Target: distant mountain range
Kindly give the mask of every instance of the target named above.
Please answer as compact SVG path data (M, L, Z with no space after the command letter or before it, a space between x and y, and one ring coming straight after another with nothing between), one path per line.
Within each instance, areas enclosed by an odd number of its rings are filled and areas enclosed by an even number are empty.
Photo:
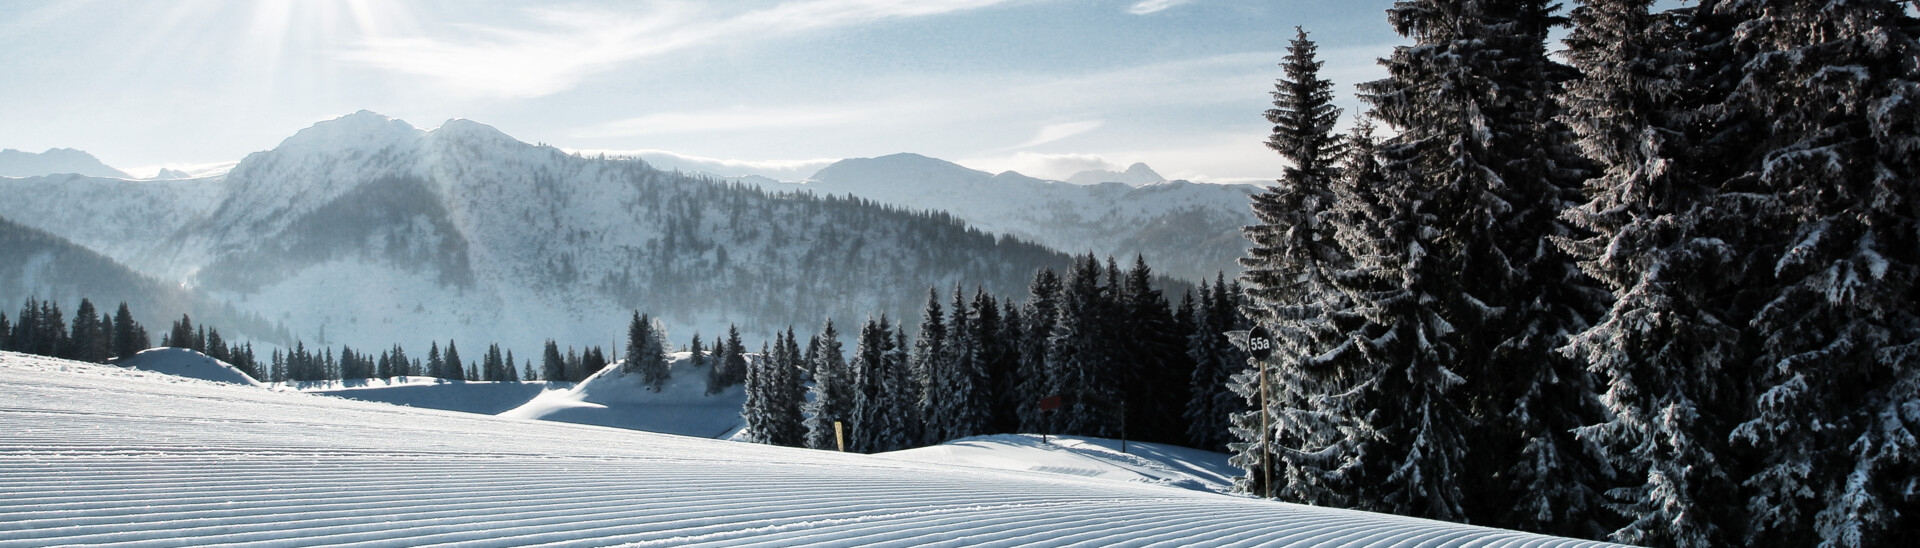
M1087 171L1075 177L1085 180L1111 179L1115 181L1085 184L1036 179L1010 171L995 175L917 154L897 154L878 158L845 160L826 167L802 184L807 188L830 194L847 194L913 208L945 210L983 230L1010 235L1074 253L1089 252L1128 258L1140 253L1159 273L1183 279L1213 278L1218 271L1233 275L1241 271L1236 260L1246 253L1241 228L1255 223L1248 198L1262 189L1251 185L1221 185L1162 180L1143 164L1136 164L1125 173Z
M450 338L476 345L495 341L530 356L548 337L567 345L614 345L633 309L664 318L679 343L698 331L711 341L730 322L761 336L791 324L808 331L830 316L848 325L875 313L916 321L928 287L980 286L997 295L1021 295L1034 269L1066 265L1064 250L1126 256L1142 252L1160 274L1191 279L1229 268L1241 251L1238 227L1250 223L1245 200L1257 187L1164 182L1135 187L1122 183L1083 185L974 171L939 160L908 154L836 162L803 183L739 182L656 169L643 161L586 156L518 141L484 124L454 119L431 131L365 111L303 129L271 150L250 155L220 177L144 181L73 175L0 178L0 216L68 242L211 303L230 303L239 316L267 318L306 344L405 345L410 349ZM18 283L0 298L19 299L38 290ZM84 283L63 294L88 294Z
M132 177L126 173L105 164L90 154L83 151L67 148L55 148L42 153L34 153L11 149L0 150L0 177L21 177L54 174L75 174L93 177L104 177L128 179Z

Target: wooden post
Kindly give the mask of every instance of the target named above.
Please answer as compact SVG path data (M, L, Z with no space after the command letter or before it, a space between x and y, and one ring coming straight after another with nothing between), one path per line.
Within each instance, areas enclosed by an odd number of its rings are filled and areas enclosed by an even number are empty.
M840 452L846 452L846 447L842 421L834 421L834 427L837 445Z
M1272 498L1271 463L1270 443L1271 431L1269 423L1268 400L1268 386L1266 366L1267 360L1259 359L1260 392L1261 392L1259 413L1262 418L1261 452L1262 456L1264 498Z

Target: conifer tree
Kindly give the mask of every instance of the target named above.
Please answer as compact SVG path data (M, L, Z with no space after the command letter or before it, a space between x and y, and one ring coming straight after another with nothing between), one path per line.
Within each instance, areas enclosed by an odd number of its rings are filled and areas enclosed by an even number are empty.
M447 377L446 366L436 341L431 341L428 355L426 361L427 376L444 379Z
M1600 174L1587 183L1588 200L1565 212L1567 219L1595 235L1562 244L1583 260L1580 268L1612 292L1615 305L1589 328L1573 336L1566 350L1598 374L1610 419L1579 430L1580 436L1604 450L1627 485L1607 494L1629 521L1611 535L1627 543L1699 547L1733 542L1722 528L1734 508L1731 447L1726 441L1738 400L1732 375L1744 355L1734 297L1741 283L1735 247L1712 227L1742 225L1739 200L1724 197L1712 181L1718 162L1702 151L1712 129L1701 124L1700 108L1720 86L1711 83L1719 54L1692 44L1706 35L1688 30L1690 17L1652 14L1646 0L1585 1L1573 14L1576 25L1567 40L1567 56L1585 77L1569 84L1563 95L1570 122L1584 151L1600 165Z
M624 368L626 372L639 372L642 381L651 391L659 392L669 376L668 366L659 337L655 333L652 319L635 311L630 323L626 351L627 356Z
M113 351L116 358L128 358L151 345L146 330L132 318L128 305L123 301L116 310L113 322Z
M991 383L989 391L992 397L989 432L998 433L1020 433L1020 417L1019 408L1023 403L1020 372L1022 344L1025 340L1025 332L1019 306L1010 298L998 301L1000 312L998 333L993 339L988 361L988 371ZM987 295L988 305L993 305L996 299Z
M1114 344L1121 347L1130 363L1123 377L1122 398L1126 405L1128 438L1176 445L1185 441L1186 431L1183 413L1190 397L1189 384L1195 364L1185 351L1188 336L1175 322L1175 314L1161 291L1152 285L1152 271L1142 256L1136 255L1133 266L1127 271L1119 289L1116 305L1121 324Z
M225 362L231 362L231 355L228 353L225 340L215 328L207 328L207 348L206 352L209 357Z
M937 290L929 288L928 297L910 361L915 388L916 404L919 410L921 443L928 445L939 443L945 439L935 439L944 431L943 427L936 426L940 419L935 416L942 405L942 395L933 385L944 372L944 360L948 357L945 315L938 300Z
M1029 286L1029 295L1022 315L1024 326L1019 361L1019 397L1020 431L1048 433L1057 431L1053 418L1053 412L1041 410L1040 405L1041 400L1058 394L1058 381L1053 369L1049 367L1049 356L1051 352L1051 338L1059 317L1059 297L1062 287L1058 275L1048 267L1037 270Z
M566 361L560 353L556 342L552 339L548 339L545 343L542 355L542 370L541 377L550 382L567 382L573 380L567 375L566 366Z
M1763 300L1747 326L1758 352L1749 370L1757 373L1751 407L1732 435L1759 458L1742 481L1748 513L1742 525L1749 543L1816 543L1838 546L1873 546L1910 542L1920 507L1920 363L1920 243L1920 115L1913 103L1920 98L1920 13L1910 4L1885 0L1771 3L1732 1L1718 7L1733 29L1764 28L1771 32L1729 32L1732 50L1753 53L1752 61L1740 66L1744 78L1718 112L1752 111L1769 139L1761 154L1738 157L1741 183L1751 180L1765 196L1758 210L1770 213L1757 243L1764 286L1756 296Z
M1077 258L1063 285L1059 314L1050 342L1048 364L1063 405L1058 411L1058 434L1119 438L1123 411L1119 380L1112 370L1114 361L1112 342L1113 299L1111 291L1117 278L1091 254Z
M914 402L907 398L906 385L911 382L904 354L898 343L904 342L904 332L896 333L886 317L882 316L877 323L870 320L862 328L852 365L858 385L849 442L851 450L864 453L873 453L905 449L915 442L910 424L915 419Z
M34 330L36 334L34 338L36 346L30 353L49 357L62 355L69 344L66 333L67 329L62 311L57 304L50 300L41 302L37 318L39 323Z
M524 361L524 366L522 372L522 379L529 382L545 380L540 377L538 372L533 368L531 360L529 359Z
M109 335L110 331L100 321L99 313L88 299L83 298L75 313L69 337L69 357L79 361L102 363L113 357Z
M466 366L458 354L457 349L456 342L450 339L448 347L442 356L444 367L444 371L447 376L442 378L450 380L467 380Z
M808 417L805 422L807 429L807 447L823 450L838 450L838 441L835 436L835 423L841 423L843 430L851 422L857 397L858 381L845 359L838 332L830 318L815 339L817 346L813 360L814 382L811 389L812 396L805 406Z
M936 362L940 365L932 371L929 393L938 392L937 404L926 419L930 441L936 443L985 433L989 423L988 406L992 405L987 389L988 379L983 369L983 335L979 308L970 307L958 285L951 294L951 314L945 331L944 356Z
M166 346L178 348L191 348L194 337L194 329L190 317L184 313L180 321L175 321L167 337Z
M756 442L765 444L798 447L805 443L806 432L802 406L805 396L800 379L799 363L802 358L796 339L790 328L784 333L776 334L776 342L771 351L763 347L761 358L750 363L747 384L748 402L743 411L746 427Z
M603 348L596 346L585 349L581 354L579 370L580 372L579 381L584 381L590 376L602 370L610 364Z
M4 312L0 312L0 351L12 351L11 339L12 325Z

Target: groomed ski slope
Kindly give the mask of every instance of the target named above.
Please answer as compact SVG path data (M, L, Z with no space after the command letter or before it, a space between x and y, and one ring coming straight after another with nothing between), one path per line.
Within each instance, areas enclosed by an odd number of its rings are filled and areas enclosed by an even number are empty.
M126 546L288 545L463 546L520 545L854 546L883 545L1216 546L1590 546L1594 543L1406 518L1267 502L1176 488L783 448L542 421L519 420L338 399L0 352L0 547L87 544Z

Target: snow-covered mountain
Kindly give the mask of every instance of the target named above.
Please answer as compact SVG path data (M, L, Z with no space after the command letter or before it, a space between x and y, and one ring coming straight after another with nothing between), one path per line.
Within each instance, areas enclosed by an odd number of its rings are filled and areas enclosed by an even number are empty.
M126 173L107 165L87 152L68 148L54 148L41 153L34 153L11 149L0 150L0 177L26 177L62 174L76 174L85 176L127 179L133 178Z
M1212 278L1216 272L1238 273L1237 259L1246 253L1240 228L1255 223L1248 197L1261 191L1252 185L1219 185L1174 181L1132 186L1127 182L1105 182L1087 185L1037 179L1014 172L990 174L941 160L913 154L897 154L883 157L844 160L820 170L805 186L820 192L851 195L907 207L945 210L981 229L1015 236L1074 253L1089 252L1127 258L1140 253L1162 274L1185 279ZM1137 164L1113 181L1159 180L1145 165Z
M1576 547L1599 543L1402 517L1257 500L1151 484L790 448L404 407L205 381L113 367L0 352L0 432L0 546L93 545L532 545L819 546L995 545Z
M200 323L214 325L230 336L237 335L271 345L287 342L288 334L273 322L257 314L244 312L194 289L164 283L133 270L97 252L41 230L0 218L0 313L19 318L15 313L27 298L51 302L65 309L63 314L72 314L82 298L90 298L98 311L111 313L121 301L128 303L132 315L155 337L161 336L170 322L188 313Z
M152 252L160 243L193 221L211 212L221 198L225 183L219 178L148 181L74 175L54 175L26 178L0 178L0 194L8 198L0 201L0 217L54 234L105 255L141 272L159 273Z
M1134 163L1123 172L1119 172L1103 170L1087 170L1076 173L1068 177L1065 182L1081 185L1091 185L1110 182L1116 182L1132 186L1142 186L1167 182L1165 178L1143 163Z
M983 233L943 213L915 212L853 199L781 192L654 169L643 161L590 158L517 141L484 124L454 119L431 131L365 111L303 129L271 150L250 155L218 180L138 181L48 177L0 181L27 199L0 205L1 215L70 239L149 274L188 286L282 322L307 344L423 348L432 340L501 344L526 355L551 337L566 345L612 345L635 308L665 319L679 341L696 331L712 336L735 322L751 337L794 323L808 330L829 316L855 322L869 314L916 315L930 285L978 285L998 294L1020 294L1036 267L1064 267L1068 257L1038 245Z

